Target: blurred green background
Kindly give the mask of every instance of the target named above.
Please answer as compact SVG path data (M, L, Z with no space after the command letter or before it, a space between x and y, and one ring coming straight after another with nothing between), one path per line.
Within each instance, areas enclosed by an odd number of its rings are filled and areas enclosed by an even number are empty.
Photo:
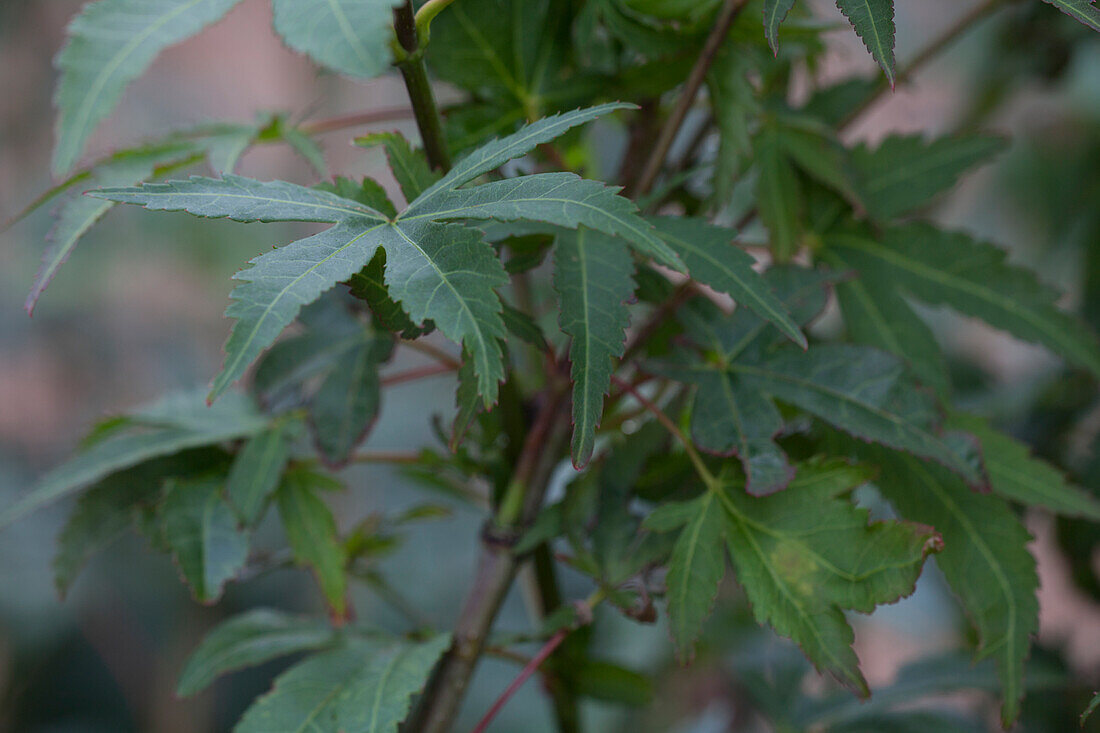
M205 383L217 369L228 324L223 318L232 273L250 257L302 234L290 225L246 226L117 208L84 240L43 298L32 321L22 309L51 221L43 210L3 234L0 249L0 502L8 502L69 453L92 421L175 389ZM192 602L167 559L149 554L138 539L125 540L99 556L63 601L54 593L50 570L53 542L68 506L55 506L0 533L0 729L14 731L218 731L227 729L286 661L233 675L191 701L173 695L177 673L203 634L221 619L257 605L317 611L317 596L304 573L282 570L230 588L222 604L207 608ZM875 140L892 131L935 133L977 127L1001 131L1013 138L1009 152L968 179L938 208L937 219L992 239L1067 293L1067 303L1100 328L1100 37L1034 0L986 22L867 116L848 137ZM223 23L162 55L91 142L93 154L189 125L216 120L248 121L262 111L283 111L296 119L406 106L404 91L396 77L360 84L322 74L283 47L271 31L268 2L245 0ZM676 666L662 625L637 626L610 614L597 617L596 633L603 656L656 673L654 700L638 710L593 702L586 711L595 730L768 731L768 724L745 713L745 700L763 707L761 664L806 673L789 645L756 630L742 604L718 616L694 667ZM1100 491L1098 398L1048 353L946 312L926 311L951 355L962 405L993 416L1092 491ZM1100 683L1100 613L1095 530L1037 514L1027 517L1040 561L1042 625L1036 663L1073 681L1069 691L1031 696L1021 729L1068 732L1085 701L1082 690ZM78 0L3 0L0 4L0 220L7 221L49 186L54 55ZM931 565L913 597L857 621L857 650L873 686L890 685L900 667L927 654L952 648L967 632ZM419 526L383 567L389 577L416 579L403 590L411 605L438 627L449 627L469 580L480 517L457 504L453 518ZM430 416L451 414L454 384L443 378L391 389L367 449L406 451L432 443ZM425 490L387 467L349 468L337 516L350 520L424 501ZM415 137L408 114L397 112L394 120L321 138L332 173L374 177L395 188L379 153L350 147L351 132L398 129ZM971 5L957 0L898 0L898 58L904 59ZM240 173L314 184L309 168L289 150L270 146L246 154ZM550 731L549 712L533 680L505 710L493 730ZM514 675L514 666L487 658L456 729L468 728ZM875 69L853 35L839 30L821 76L830 79ZM361 590L353 600L362 620L400 630L408 623L373 595ZM510 599L498 629L529 628L519 592ZM980 695L951 698L958 710L984 710ZM588 593L580 579L565 577L567 597ZM816 2L823 17L837 14L830 2Z

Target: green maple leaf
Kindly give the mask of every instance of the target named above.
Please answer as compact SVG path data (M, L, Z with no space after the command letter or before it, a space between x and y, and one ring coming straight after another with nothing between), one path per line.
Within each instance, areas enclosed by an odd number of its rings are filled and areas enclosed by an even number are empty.
M202 642L188 660L179 678L177 694L182 697L189 697L201 691L222 675L228 672L257 665L285 655L317 649L333 643L338 636L327 620L293 616L272 609L257 609L239 615L220 624L206 635Z
M868 213L880 220L889 220L925 206L939 194L953 186L964 172L987 161L1007 146L1003 138L978 135L943 137L927 141L918 136L895 135L885 138L874 150L862 143L852 151L852 164L859 179L859 189Z
M763 11L765 34L769 44L775 54L778 55L778 31L780 26L793 6L796 0L765 0Z
M899 522L869 522L868 511L856 508L844 495L867 480L869 472L843 463L806 463L785 492L762 498L748 496L731 476L720 478L693 502L662 505L644 524L657 532L683 526L673 550L667 577L670 625L681 654L689 651L708 614L725 567L723 544L728 549L736 577L752 604L755 617L798 643L814 665L866 696L868 689L851 646L854 634L844 617L844 609L870 613L878 604L891 603L912 592L927 554L941 550L942 542L932 528Z
M33 489L0 511L0 528L48 504L70 495L117 472L137 466L151 459L174 455L186 450L251 436L267 428L270 420L258 413L254 405L242 395L233 393L212 409L207 408L197 393L191 391L168 397L127 417L112 422L113 429L100 439L87 446L70 460L43 476Z
M894 53L895 33L893 0L836 0L837 6L848 19L868 50L885 73L892 87L895 83L895 64Z
M1043 0L1056 7L1064 13L1090 28L1100 33L1100 9L1095 4L1095 0Z
M571 128L626 105L610 104L542 119L505 138L488 143L458 162L447 175L427 188L398 216L390 218L370 206L332 194L279 181L265 183L232 176L219 180L203 178L94 192L99 197L158 210L186 211L199 216L228 218L239 221L305 221L333 223L332 228L258 257L235 278L246 281L234 291L228 315L238 319L226 347L226 364L211 389L211 400L242 376L249 364L293 321L299 310L339 282L346 281L368 264L380 247L386 251L386 281L391 295L417 323L428 319L470 353L485 406L493 404L504 372L500 342L507 337L495 288L506 282L506 275L492 247L483 241L479 232L447 221L477 219L524 219L573 228L581 225L628 240L637 250L679 270L683 265L627 200L617 196L616 189L566 173L537 174L466 188L460 187Z
M270 733L274 731L322 733L395 733L408 713L412 697L423 688L433 667L450 642L449 635L443 634L419 643L391 640L348 639L337 649L317 654L297 664L276 678L271 691L254 702L234 729L235 733Z
M844 344L815 345L805 352L770 338L763 321L740 308L730 317L707 305L695 305L683 313L689 335L702 351L702 358L686 355L647 367L658 373L697 386L691 425L694 441L706 451L722 455L735 455L744 463L749 493L766 494L782 489L791 476L784 455L771 439L783 426L772 399L791 404L853 435L933 458L979 484L982 478L979 472L938 434L939 416L935 401L915 387L902 361L879 350ZM806 322L816 316L824 304L823 275L800 267L773 268L767 275L798 322Z
M110 114L128 84L143 73L163 49L185 39L222 17L241 0L100 0L88 4L68 27L68 42L57 58L57 66L61 72L55 97L58 110L53 168L55 175L60 176L70 171L80 158L87 140L100 122Z
M595 442L595 432L603 412L603 399L609 389L614 359L623 355L626 329L630 315L625 303L633 294L635 287L633 279L634 265L625 243L613 237L582 228L559 236L555 244L555 286L561 301L560 323L562 331L572 337L570 352L573 383L573 416L574 428L572 450L574 467L580 468L586 465L592 454Z
M930 304L945 304L965 314L977 317L1024 340L1041 343L1070 361L1100 376L1100 342L1085 324L1057 307L1058 293L1039 282L1032 272L1006 264L1006 253L993 245L976 240L963 233L942 231L928 224L917 223L888 229L879 236L862 233L828 235L826 239L827 249L860 273L861 280L891 283L894 287Z
M273 0L274 29L291 48L306 54L319 63L340 72L360 78L371 78L387 71L392 59L389 41L392 37L393 9L398 0Z
M206 479L190 481L171 481L160 509L163 536L174 557L184 578L190 586L197 600L209 603L218 599L226 582L236 576L246 563L249 545L248 533L239 528L234 510L222 496L224 485L222 480Z
M1031 637L1038 629L1037 577L1035 560L1025 546L1032 538L1006 502L998 497L974 492L955 476L941 467L910 456L854 443L853 450L859 455L883 467L876 484L904 518L934 526L943 537L944 549L935 560L976 628L980 642L977 658L994 657L1003 692L1002 721L1007 729L1018 717L1023 688L1024 663L1030 651Z
M321 498L317 496L313 473L300 469L286 473L275 495L284 529L295 559L298 564L311 568L332 611L339 617L343 617L346 610L347 577L345 571L347 559L344 545L340 543L334 518L330 509Z

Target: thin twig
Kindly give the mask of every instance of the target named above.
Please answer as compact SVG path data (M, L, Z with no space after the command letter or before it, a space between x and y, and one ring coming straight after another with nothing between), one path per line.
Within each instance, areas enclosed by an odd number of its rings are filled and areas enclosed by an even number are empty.
M416 464L420 462L421 458L421 454L416 452L402 452L377 451L373 452L362 452L354 454L349 458L349 463L364 464Z
M748 0L726 0L711 32L708 36L698 59L691 71L675 108L663 127L645 167L632 192L635 197L643 195L648 192L656 180L674 141L698 93L713 62L733 23L746 4Z
M525 665L514 680L497 699L471 733L483 733L508 701L526 682L566 639L576 629L590 624L593 619L593 611L606 597L605 590L597 589L586 600L574 603L578 621L574 625L558 630Z
M651 413L665 429L677 438L684 448L699 475L708 486L713 485L715 480L691 441L667 414L660 407L640 393L633 385L615 376L611 376L612 382L629 393Z
M434 364L426 366L412 369L383 377L380 381L382 386L387 387L407 382L452 373L456 370L452 366L440 364Z
M414 118L414 113L410 106L405 105L400 107L384 108L367 112L359 112L306 122L299 125L297 129L305 135L315 135L392 120Z
M516 465L508 493L520 498L510 500L523 507L513 526L501 525L499 512L495 522L487 527L474 581L468 593L452 634L452 645L436 668L407 729L422 733L442 733L450 728L486 642L490 630L519 567L519 559L512 553L508 537L534 518L541 506L552 471L568 436L568 383L553 385L529 434L538 433L542 440L527 439Z
M420 340L403 340L398 342L403 346L431 357L443 365L445 365L452 370L457 370L461 368L461 362L450 354L438 347L430 343Z
M472 733L484 733L495 717L508 701L526 682L538 669L538 668L568 636L569 629L562 629L553 636L523 668L517 676L496 701L482 719L473 730Z

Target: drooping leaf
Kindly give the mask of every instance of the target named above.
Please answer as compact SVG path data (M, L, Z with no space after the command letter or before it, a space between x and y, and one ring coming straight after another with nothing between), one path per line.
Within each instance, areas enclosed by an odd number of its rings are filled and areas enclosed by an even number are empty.
M386 71L392 59L390 44L393 22L393 7L398 4L396 0L273 0L274 28L290 48L306 54L321 65L358 78L369 79Z
M269 609L257 609L234 617L222 623L206 635L201 643L188 660L179 678L176 694L182 697L188 697L202 691L219 677L229 672L260 664L285 655L318 649L333 643L336 637L333 628L324 620L289 615L283 612Z
M337 617L343 617L346 610L346 598L347 578L345 572L346 557L343 545L339 542L335 520L329 508L317 494L309 473L292 471L287 473L275 494L280 516L290 545L297 563L312 569L330 606Z
M980 441L983 462L989 474L992 490L1004 498L1029 506L1040 507L1062 515L1080 517L1100 523L1100 500L1089 493L1068 483L1064 475L1055 467L1032 455L1027 446L992 428L986 420L957 412L949 419L949 425L974 435Z
M1087 326L1057 307L1058 294L1038 281L1032 273L1005 263L1006 253L993 245L977 241L964 234L938 230L930 225L917 223L888 229L876 238L866 235L830 235L827 245L860 271L862 278L889 282L917 298L933 304L946 304L965 314L977 317L1022 339L1043 344L1072 362L1100 376L1100 343Z
M564 233L556 240L554 286L561 300L560 323L562 331L571 337L570 356L573 385L573 424L572 454L574 466L579 469L587 464L594 448L596 431L602 416L604 398L608 391L615 360L622 355L625 347L625 330L629 322L629 311L624 303L634 294L633 263L624 243L615 238L582 228L575 232Z
M356 138L355 143L362 147L383 146L391 170L400 187L407 203L413 201L441 177L432 170L423 151L413 149L404 136L395 132L376 133Z
M1044 0L1079 22L1096 31L1100 32L1100 9L1095 4L1095 0ZM1095 699L1091 707L1096 707Z
M892 88L895 83L895 64L894 53L895 33L893 0L836 0L837 6L848 19L868 50L885 73Z
M946 363L938 342L929 327L912 309L891 282L872 277L855 277L836 284L836 294L849 334L858 343L883 349L905 360L922 383L932 388L943 398L949 393L950 386ZM848 272L854 269L840 250L833 248L822 253L822 258L839 271Z
M925 206L940 193L952 187L964 172L985 162L1006 147L1004 138L976 135L937 138L928 142L919 136L904 136L895 135L886 138L873 150L863 143L852 150L852 161L860 180L860 191L869 214L884 222Z
M727 372L715 371L696 375L697 388L692 409L692 439L702 450L721 455L736 455L741 461L746 477L746 488L752 494L760 496L784 489L795 474L784 453L774 441L783 424L780 414L770 399L745 381Z
M709 616L718 592L718 587L725 570L725 558L723 550L723 525L722 508L713 492L708 492L691 503L689 517L674 546L668 565L667 594L670 629L681 660L688 660L692 655L695 641L701 633L704 620Z
M201 398L194 392L183 394L182 400L197 403L195 409L209 409L207 421L188 419L181 424L144 428L139 425L131 425L96 443L44 476L30 492L0 512L0 528L38 509L109 475L156 457L174 454L186 449L216 444L258 433L267 426L267 420L245 401L231 400L210 408L203 407Z
M298 319L303 328L303 332L282 340L269 350L259 362L254 374L253 389L269 403L276 402L297 391L300 398L306 383L330 370L341 357L364 342L369 336L361 321L346 308L336 293L332 293L303 308Z
M284 423L278 423L271 428L249 439L236 457L227 477L226 492L231 504L235 507L246 526L254 526L260 519L270 497L277 487L289 459L288 426Z
M138 513L151 510L162 494L162 485L166 477L177 477L200 474L207 471L224 469L227 454L221 450L204 448L180 452L175 455L152 460L108 476L97 483L80 497L58 537L57 550L52 563L55 585L62 596L66 594L79 573L93 555L110 545L134 525Z
M381 402L379 368L391 355L394 341L387 336L365 340L340 358L323 382L311 401L309 410L311 426L320 452L326 463L336 467L346 463L354 449L366 436L377 417Z
M443 334L469 351L478 379L479 391L487 408L497 401L498 383L504 378L501 343L506 337L499 298L493 289L507 283L507 276L493 248L483 241L478 231L454 224L441 224L421 219L382 229L387 255L385 277L390 294L399 301L414 322L421 323L430 319Z
M196 599L210 604L220 597L224 583L238 575L247 560L249 541L247 533L239 528L234 510L223 497L224 482L221 478L189 481L170 481L160 511L164 538L171 549L181 573L191 588Z
M111 202L82 196L75 196L64 201L58 209L56 222L47 237L49 245L43 254L42 263L23 306L28 314L32 314L38 299L86 232L115 205ZM153 146L114 156L106 162L93 168L80 185L89 188L131 185L152 176L158 167L193 160L197 146L187 143Z
M1032 539L1006 503L999 498L972 491L955 476L939 466L921 461L911 456L868 448L865 454L883 466L876 483L904 518L934 526L943 538L945 548L936 561L976 628L981 642L977 657L992 656L996 664L1003 691L1002 722L1008 728L1018 716L1023 687L1024 662L1030 651L1031 636L1038 631L1038 604L1035 593L1038 586L1035 561L1025 545Z
M869 693L851 645L854 635L841 610L869 613L879 604L891 603L912 593L926 556L943 548L943 542L931 527L895 522L868 522L868 513L845 500L833 498L837 492L833 481L815 481L812 472L803 465L796 480L784 491L765 498L753 498L735 486L724 485L719 495L724 509L725 536L737 579L751 602L755 617L796 642L817 668L828 672L861 695Z
M57 177L68 173L80 158L88 139L96 127L113 109L126 86L145 71L161 50L195 34L206 26L222 18L240 0L98 0L85 6L68 28L68 41L55 62L60 74L55 100L59 112L56 127L57 141L53 158L53 172Z
M795 343L805 348L808 343L797 324L793 322L785 307L768 284L753 268L756 259L731 243L735 232L714 226L698 219L683 217L658 217L651 220L660 236L679 256L694 279L730 296L739 304L749 308L762 318L772 323Z
M396 733L398 726L408 714L411 698L423 688L433 667L450 642L448 634L421 643L348 639L341 648L315 655L291 668L277 678L271 691L254 702L234 729L235 733Z
M582 225L606 234L625 238L644 255L649 256L674 269L683 269L678 258L638 214L634 203L616 194L619 189L566 172L537 174L487 183L476 187L437 192L425 199L413 203L403 217L407 222L425 217L439 220L454 219L494 219L506 221L520 220L542 222L575 229Z
M479 397L477 379L473 369L473 363L465 353L457 374L458 382L455 399L457 411L452 426L452 433L449 445L452 452L456 450L474 418L482 407L482 403Z
M719 50L706 77L708 94L717 129L719 133L719 146L716 154L714 176L714 198L719 205L728 202L745 159L751 152L751 127L760 110L760 102L749 79L753 67L751 57L741 51L733 44L724 44Z
M794 0L765 0L763 12L764 19L765 35L771 48L776 55L778 54L778 31L781 24L794 4Z

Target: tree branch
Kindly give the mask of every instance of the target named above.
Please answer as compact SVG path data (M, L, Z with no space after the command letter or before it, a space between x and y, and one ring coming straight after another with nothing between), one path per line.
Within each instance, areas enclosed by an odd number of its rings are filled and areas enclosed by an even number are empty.
M404 58L399 58L397 65L403 76L429 163L433 168L446 172L452 166L432 88L428 79L414 13L411 0L394 10L395 32L399 46L404 50Z
M699 57L691 71L675 108L663 127L655 145L639 179L632 188L631 194L635 197L644 195L651 189L657 178L674 141L698 93L713 62L733 23L746 4L748 0L726 0L712 29L705 42Z
M509 700L568 637L576 629L591 623L593 610L604 598L603 591L597 590L586 600L575 604L580 620L579 622L570 627L561 629L554 634L526 664L514 680L497 699L471 733L484 733L495 717Z
M453 631L452 644L435 670L408 729L423 733L445 733L452 724L498 612L514 580L520 563L511 548L522 526L533 520L541 506L552 470L568 436L568 383L553 385L529 433L513 473L513 477L496 517L483 531L482 548L475 577Z

